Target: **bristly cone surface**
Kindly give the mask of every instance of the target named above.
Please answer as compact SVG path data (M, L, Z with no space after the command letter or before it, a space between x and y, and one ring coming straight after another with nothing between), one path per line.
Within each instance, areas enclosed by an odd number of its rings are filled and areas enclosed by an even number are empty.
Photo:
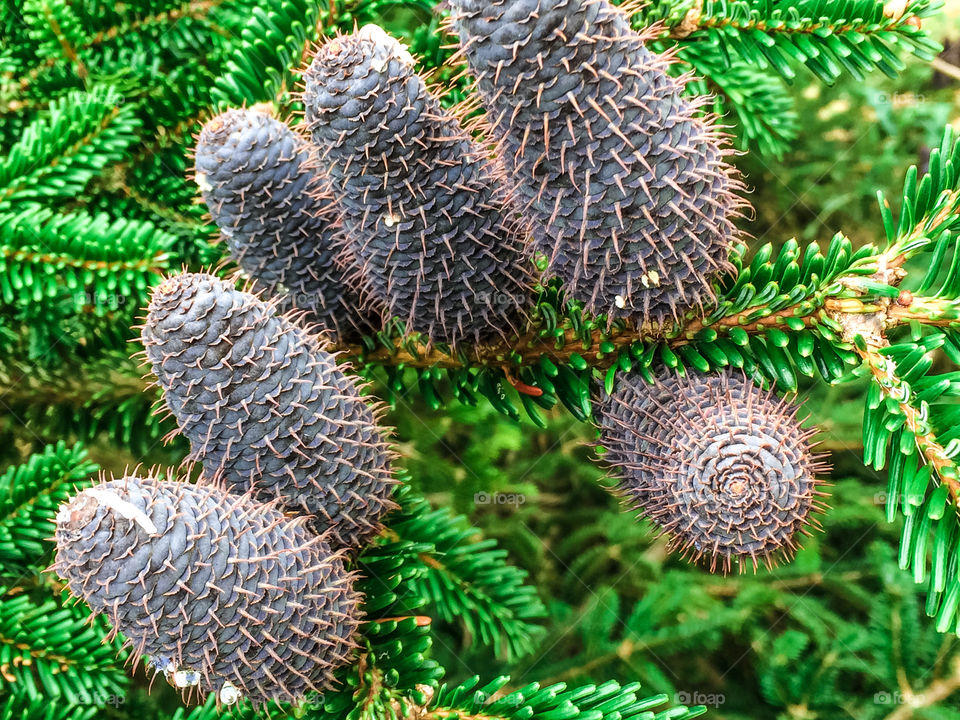
M205 478L223 482L237 493L253 489L262 501L277 499L291 512L312 514L316 531L333 533L327 540L335 547L359 548L381 531L381 519L392 507L393 476L387 430L378 424L379 408L368 405L355 380L315 338L296 323L275 314L273 307L255 296L211 275L187 273L167 278L154 289L141 335L146 357L164 393L165 402L191 446L191 459L202 463Z
M304 310L308 322L314 322L340 339L356 337L361 331L373 332L357 291L344 278L345 269L336 263L350 259L339 251L340 222L332 199L324 190L324 179L311 162L309 144L284 123L256 109L234 109L208 120L200 133L195 153L195 176L208 209L227 244L232 258L253 281L271 297L281 297L281 308Z
M617 492L672 539L671 547L694 559L708 558L710 570L728 572L735 562L742 571L745 566L772 565L779 559L792 556L797 548L797 536L808 524L819 527L811 512L826 509L819 504L818 474L829 472L823 455L815 454L810 440L815 431L803 428L797 417L799 407L760 389L740 373L678 376L663 373L652 386L636 373L620 374L614 392L599 403L600 445L607 450L603 458L617 484Z
M131 477L101 482L81 492L61 507L56 519L57 555L52 569L65 579L71 592L88 603L94 613L104 613L137 653L149 656L149 664L188 696L214 693L228 705L242 695L256 703L302 700L308 691L322 691L331 686L335 669L349 662L359 618L359 599L341 557L303 526L303 521L286 518L277 508L216 488L148 477Z
M678 321L688 310L702 313L716 302L711 279L732 268L726 260L737 234L733 221L744 202L737 196L742 187L726 157L730 152L712 119L699 115L706 98L692 100L681 96L687 79L668 75L671 59L645 48L645 37L632 29L627 14L606 0L451 0L453 29L457 33L502 156L532 230L536 251L549 259L547 274L560 278L571 298L581 301L590 313L656 326Z
M341 210L348 249L362 267L360 275L390 316L404 321L408 332L420 333L431 343L479 343L493 337L507 335L530 302L529 279L523 237L499 167L428 89L413 67L413 59L402 45L376 26L367 26L356 33L331 39L318 48L305 75L304 101L307 124L331 182L331 188Z

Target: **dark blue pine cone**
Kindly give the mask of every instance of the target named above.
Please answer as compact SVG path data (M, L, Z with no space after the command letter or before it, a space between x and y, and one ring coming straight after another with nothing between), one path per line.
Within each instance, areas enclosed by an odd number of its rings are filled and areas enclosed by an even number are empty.
M644 37L631 29L628 16L606 0L451 0L453 25L461 44L508 172L515 181L520 203L531 222L536 251L549 258L548 275L560 277L571 297L582 302L589 313L659 326L675 321L692 308L702 313L717 301L710 279L731 268L726 258L737 234L732 221L744 203L737 194L741 186L728 162L724 138L710 120L698 114L704 101L682 98L685 79L668 76L669 59L645 48Z
M388 315L403 320L408 331L423 334L430 342L477 343L512 330L529 299L529 280L523 240L498 166L489 159L487 151L470 137L427 89L406 49L377 26L368 26L353 34L332 39L318 49L305 76L304 102L307 124L331 180L332 191L342 212L348 243L374 296L388 308Z
M312 166L309 145L283 122L255 109L235 109L216 116L202 127L195 153L196 180L213 219L227 243L232 258L255 283L255 287L281 299L281 309L306 311L306 321L316 323L339 339L350 339L362 331L373 332L354 282L346 282L340 263L350 259L340 256L339 219L331 197L324 189L322 175Z
M81 492L60 508L56 520L57 552L53 569L66 580L71 593L87 602L94 613L104 613L138 654L149 656L149 664L186 695L214 693L227 705L244 696L257 704L300 700L310 691L321 692L331 686L335 669L349 662L360 615L359 599L342 559L298 520L287 519L276 507L255 502L251 497L228 494L223 489L149 477L130 477L102 482Z
M261 500L279 499L288 510L313 515L316 532L330 532L329 542L335 547L359 548L381 530L381 518L394 506L391 497L395 482L390 465L392 453L386 440L388 432L378 424L379 409L368 405L355 382L313 336L255 296L211 275L187 273L165 279L153 292L141 336L147 358L163 392L166 404L192 448L191 459L201 461L206 478L224 482L234 491L253 489Z
M768 566L796 552L796 535L808 524L819 526L810 513L821 510L817 475L830 471L822 455L814 453L810 440L815 431L803 428L797 417L799 406L761 390L740 373L678 376L664 373L650 386L636 373L620 374L615 391L599 403L600 446L607 450L603 457L625 500L672 538L671 547L695 559L708 556L710 570L729 571L735 562L741 569L762 562Z

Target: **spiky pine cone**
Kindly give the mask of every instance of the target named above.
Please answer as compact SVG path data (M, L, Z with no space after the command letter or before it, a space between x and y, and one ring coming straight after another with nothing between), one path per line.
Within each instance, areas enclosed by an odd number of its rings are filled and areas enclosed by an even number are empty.
M707 555L711 571L729 571L733 563L771 566L778 558L791 556L796 548L795 536L809 524L817 526L811 511L820 510L817 474L828 471L822 456L814 453L810 441L813 431L803 428L797 417L798 407L761 390L740 373L686 376L662 374L653 386L646 383L637 373L619 375L617 389L599 403L600 445L607 449L604 458L618 484L618 491L658 527L673 536L672 547L697 560Z
M95 613L105 613L138 654L150 656L150 664L188 695L195 689L203 695L215 692L222 702L231 703L241 694L259 705L271 701L300 701L308 691L322 691L331 685L334 670L348 662L360 614L359 598L341 558L299 521L286 518L277 508L210 486L198 486L166 479L130 476L100 483L81 492L60 508L56 520L57 552L53 569L67 581L70 591L87 602Z
M336 238L341 228L332 197L323 188L323 178L311 164L308 144L284 123L256 109L234 109L218 115L205 124L199 136L195 154L196 179L213 220L220 229L234 261L270 296L281 297L281 308L305 310L309 322L315 322L341 339L358 335L362 331L373 332L359 294L344 279L344 269L334 259L344 260Z
M530 217L535 250L549 258L548 275L559 276L571 298L581 301L590 313L659 326L677 319L687 311L715 303L711 277L730 267L727 258L736 232L732 222L743 202L736 196L741 187L725 157L729 153L718 130L698 114L702 101L682 97L685 80L668 75L669 59L645 48L644 37L631 29L628 16L607 0L451 0L453 27L459 38L510 176L514 178L525 217Z
M235 289L233 285L209 275L187 273L167 278L154 289L141 335L146 355L164 393L166 404L192 447L191 459L201 461L205 477L226 483L234 491L253 489L262 500L278 499L290 511L312 514L317 532L332 532L331 545L358 548L380 531L383 515L395 506L391 499L394 480L390 465L392 453L386 440L387 431L378 425L378 410L366 404L353 378L346 374L333 355L321 349L315 338L252 294Z
M332 189L343 215L348 246L362 267L362 276L392 317L401 318L409 332L422 333L429 341L456 345L462 341L478 343L495 335L504 335L528 302L528 273L516 218L512 215L500 170L429 91L413 67L413 60L402 45L375 26L366 26L355 34L334 38L318 49L305 76L304 104L307 122L331 180Z

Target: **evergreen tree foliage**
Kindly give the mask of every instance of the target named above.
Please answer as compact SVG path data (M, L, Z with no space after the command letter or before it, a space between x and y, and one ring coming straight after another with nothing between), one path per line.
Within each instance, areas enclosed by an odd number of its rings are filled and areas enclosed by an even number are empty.
M738 242L712 288L718 300L704 312L686 311L658 333L627 320L591 315L555 281L538 284L517 336L461 345L430 344L391 321L376 333L331 345L392 409L401 476L384 530L350 560L364 608L353 662L337 670L334 688L297 706L185 705L102 618L93 619L50 570L54 517L64 501L94 481L101 465L113 475L146 461L194 480L173 421L154 412L163 398L131 354L151 288L182 268L230 277L233 267L192 181L194 136L208 119L230 108L264 104L300 133L302 78L310 50L325 39L372 22L404 41L440 100L493 155L496 148L449 29L452 3L429 0L142 0L29 0L0 7L0 432L5 469L0 478L0 720L273 718L488 720L747 718L960 718L960 266L960 140L937 102L919 111L928 153L879 193L878 209L832 211L850 222L827 228L788 210L798 237L767 240L770 188L757 187L759 241ZM722 578L669 555L649 522L620 511L583 441L594 439L595 407L628 377L651 384L662 374L711 374L736 372L771 392L808 394L836 466L824 529L779 569ZM875 87L897 87L941 50L930 34L941 10L936 0L657 0L619 3L652 50L671 55L670 74L687 77L684 94L702 99L698 113L717 113L745 157L737 159L748 179L783 157L825 163L808 128L808 102L826 106L834 85L856 99ZM910 164L890 108L875 102L872 130L892 139L875 163L887 171ZM852 463L843 451L862 447L863 463Z

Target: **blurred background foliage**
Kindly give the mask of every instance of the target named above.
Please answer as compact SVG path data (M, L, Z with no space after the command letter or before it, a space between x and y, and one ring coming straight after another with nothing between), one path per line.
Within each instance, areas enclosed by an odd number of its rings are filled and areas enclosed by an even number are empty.
M395 424L414 487L437 506L451 506L507 550L513 563L528 570L550 613L536 651L511 669L513 687L530 680L586 682L599 677L642 682L647 693L664 692L677 704L707 705L714 719L960 718L960 638L939 634L923 616L923 599L895 562L900 528L883 522L885 481L862 466L860 423L864 385L857 381L841 385L811 384L799 392L834 465L831 511L823 517L824 532L809 538L794 562L773 572L720 578L665 553L665 542L603 490L603 472L591 450L592 430L560 410L550 413L546 429L508 419L483 402L476 409L452 404L441 412L430 411L416 394L398 397L389 420ZM827 240L840 228L857 244L882 238L875 191L897 196L905 167L924 158L948 123L960 128L960 2L950 0L941 15L925 22L946 48L937 64L906 58L907 69L895 80L874 72L863 81L846 74L829 87L801 69L788 88L796 114L782 119L791 138L779 153L747 153L737 160L753 193L754 216L747 225L754 243ZM215 82L235 60L226 43L209 49L207 65L183 65L197 97L184 97L180 112L141 106L128 117L131 132L146 124L139 140L130 139L134 160L119 164L95 181L103 186L83 212L106 210L152 225L159 255L182 262L216 263L221 255L208 241L212 231L181 180L189 166L182 149L199 108L235 96L229 85ZM153 92L195 39L191 33L198 20L186 15L171 34L154 37L161 52L125 49L83 72L101 72L132 94ZM377 17L326 18L337 28L375 19L392 32L405 35L432 66L445 56L432 15L406 3L379 3ZM490 678L508 669L454 625L440 623L434 653L454 683L477 673ZM22 110L63 84L53 65L38 64L35 78L5 78L1 142L5 153L20 139ZM0 327L0 340L40 361L50 354L93 352L85 339L92 334L111 344L108 328L136 315L129 306L89 319L91 328L58 334L56 343L42 336L30 336L26 351L8 327ZM18 407L17 382L6 382L0 430L0 456L5 464L21 462L50 438L35 435ZM99 433L89 444L91 458L110 472L138 462L175 465L184 452L181 446L119 446L113 433ZM103 716L149 718L176 707L174 692L157 684L148 699L144 689ZM156 183L158 195L179 197L180 206L160 205L133 191L132 177ZM225 33L241 33L253 17L227 11L212 20ZM287 77L271 76L265 83L295 110ZM62 330L77 318L37 305L35 313L55 313L51 322ZM62 383L48 406L73 402ZM164 113L161 135L150 125L153 111ZM6 39L10 56L22 39ZM67 426L62 433L86 434ZM62 346L63 335L78 341ZM77 402L87 402L81 386Z

